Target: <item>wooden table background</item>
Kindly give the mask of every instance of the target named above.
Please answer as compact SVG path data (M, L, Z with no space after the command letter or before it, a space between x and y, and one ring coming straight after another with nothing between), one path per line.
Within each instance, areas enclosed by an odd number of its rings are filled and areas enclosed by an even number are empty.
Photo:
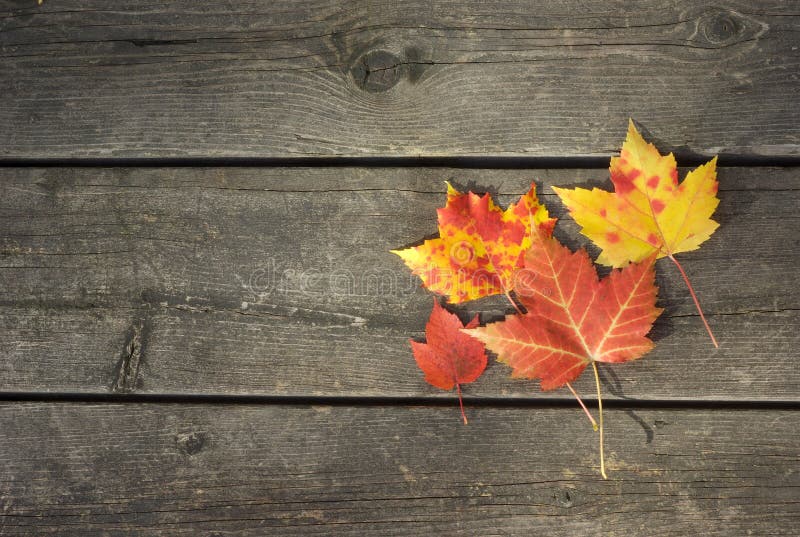
M119 536L404 535L489 536L557 535L682 536L797 535L800 518L798 350L800 343L798 267L800 184L800 3L793 1L476 1L321 0L260 2L199 1L0 0L0 535ZM599 478L596 438L567 391L540 394L534 381L511 381L508 369L493 362L480 382L465 388L469 427L461 424L454 395L428 386L416 368L407 341L422 334L432 298L389 251L436 232L434 210L444 201L444 181L491 191L507 204L536 181L550 210L560 217L559 236L574 248L585 242L550 189L550 185L607 185L607 160L621 145L628 117L635 118L647 138L689 167L720 154L719 231L699 250L682 256L721 345L713 349L676 270L659 263L660 304L667 309L652 330L657 348L641 362L602 368L607 403L608 482ZM496 297L460 308L494 319L509 308ZM592 394L592 378L575 383L580 392Z

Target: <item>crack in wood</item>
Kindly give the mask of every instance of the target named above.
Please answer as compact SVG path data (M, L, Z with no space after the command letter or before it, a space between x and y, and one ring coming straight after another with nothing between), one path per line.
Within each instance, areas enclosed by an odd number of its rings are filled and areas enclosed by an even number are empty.
M197 39L132 39L127 41L137 47L162 46L180 45L189 44L196 44L200 41Z
M126 342L122 354L115 369L114 379L109 391L113 393L132 393L139 387L141 387L141 379L139 378L140 366L142 361L143 341L143 335L145 331L146 324L144 320L140 319L134 321L126 336Z

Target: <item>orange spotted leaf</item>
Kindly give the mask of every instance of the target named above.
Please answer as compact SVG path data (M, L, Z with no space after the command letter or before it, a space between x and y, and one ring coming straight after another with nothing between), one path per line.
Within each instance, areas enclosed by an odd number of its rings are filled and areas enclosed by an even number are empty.
M464 331L481 341L498 356L498 360L511 366L514 377L540 378L542 390L555 389L577 378L591 362L622 362L639 358L649 351L655 344L645 336L662 310L656 307L657 288L655 284L654 256L611 273L600 281L587 252L582 249L574 253L550 236L532 232L534 244L525 256L526 281L515 290L527 313L510 315L502 321Z
M446 296L450 303L459 303L491 295L510 292L514 288L516 271L521 266L524 253L530 245L528 228L530 220L550 234L556 220L550 218L545 207L538 202L534 185L516 204L512 204L504 211L495 204L489 194L461 193L448 183L447 201L445 207L438 209L439 238L427 240L421 245L393 252L402 258L408 267L422 279L424 285L433 292Z
M416 362L425 375L425 379L429 384L444 390L451 390L455 385L457 389L462 416L466 425L467 419L464 413L460 385L473 382L479 378L487 366L487 357L484 347L481 343L460 331L461 329L478 327L479 319L478 315L464 326L457 316L447 311L434 299L434 307L426 327L426 344L410 340L411 345Z

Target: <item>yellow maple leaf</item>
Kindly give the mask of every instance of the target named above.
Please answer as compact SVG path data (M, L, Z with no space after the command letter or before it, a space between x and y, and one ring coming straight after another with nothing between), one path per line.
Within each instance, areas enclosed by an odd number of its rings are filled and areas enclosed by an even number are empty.
M572 190L553 187L577 223L582 226L581 232L602 249L597 263L620 268L630 262L638 262L655 252L659 258L697 249L720 225L710 218L720 201L717 197L716 158L688 173L683 182L679 184L676 162L672 154L662 156L655 147L644 140L631 121L620 156L611 159L610 172L615 189L613 193L595 188L591 190L576 188Z
M631 262L638 262L655 253L658 258L667 257L676 265L685 281L714 345L718 346L685 271L675 258L674 254L698 249L720 225L711 218L719 202L717 197L716 158L689 172L683 181L679 183L676 162L672 154L662 156L654 146L645 141L630 120L626 139L619 156L611 159L610 172L615 191L609 192L596 188L589 190L581 188L569 189L553 187L584 234L602 250L596 262L614 267L621 267Z
M392 252L400 256L408 267L422 279L424 285L432 291L447 296L450 303L459 303L495 294L508 293L513 289L516 270L522 266L523 255L530 246L529 225L537 225L551 233L555 222L537 199L534 186L516 204L512 204L504 211L494 203L489 194L461 193L448 183L447 201L445 207L438 209L439 238L427 240L421 245Z

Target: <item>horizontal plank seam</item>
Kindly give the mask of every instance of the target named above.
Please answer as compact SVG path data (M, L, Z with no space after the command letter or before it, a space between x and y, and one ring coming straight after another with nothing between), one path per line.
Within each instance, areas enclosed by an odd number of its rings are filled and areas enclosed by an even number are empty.
M188 394L141 394L49 392L45 393L25 392L0 392L0 402L102 403L110 404L198 404L288 406L320 405L325 406L359 406L374 407L397 406L412 407L416 406L447 407L457 403L454 397L357 396L316 396L260 395ZM604 407L619 409L665 409L678 410L682 409L743 410L791 410L800 411L800 401L784 400L746 400L712 399L705 400L663 399L652 400L640 399L614 399L603 401ZM464 396L464 404L474 408L498 407L509 408L577 408L574 400L555 398L524 398L476 397ZM596 405L596 400L588 398L584 401L590 405Z
M245 317L266 318L279 318L304 319L302 315L284 313L203 306L193 306L181 304L171 304L165 305L148 303L130 304L58 303L44 301L32 301L0 300L0 308L6 308L16 310L25 310L37 308L47 309L65 312L95 310L99 311L120 310L139 312L146 312L162 310L172 310L190 313L195 313L212 315L217 314L237 314ZM753 308L739 311L705 312L706 317L719 316L738 316L774 314L798 312L800 308L787 308ZM666 319L700 317L695 311L685 313L664 313L659 318ZM330 312L320 312L307 308L298 309L310 313L324 313L351 317L347 314L338 314ZM4 268L20 268L18 267L4 267L0 266L0 270ZM388 326L377 326L374 328L385 328Z
M295 157L196 157L66 158L28 158L0 157L0 167L6 168L17 167L118 167L141 168L174 167L393 167L401 168L418 167L474 168L479 169L567 169L572 168L601 169L608 168L610 156L617 152L610 149L607 156L594 155L584 156L504 156L497 155L471 156L411 157L407 156L389 157L370 156L360 157L345 156ZM800 156L729 154L721 154L717 165L727 167L800 167ZM683 152L677 149L674 153L681 166L696 166L707 161L712 156Z

